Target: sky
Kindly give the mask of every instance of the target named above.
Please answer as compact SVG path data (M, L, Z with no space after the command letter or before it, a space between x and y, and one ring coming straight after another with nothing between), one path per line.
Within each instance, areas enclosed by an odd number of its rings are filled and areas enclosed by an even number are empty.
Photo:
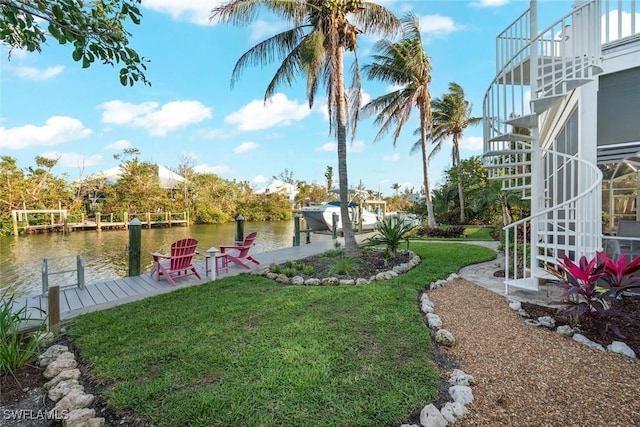
M146 75L153 85L120 86L118 68L96 63L85 70L71 58L72 48L49 40L40 54L13 50L10 59L6 47L0 48L0 155L14 157L21 168L35 166L35 156L59 159L53 173L73 181L119 165L114 156L129 148L138 148L141 161L155 162L175 171L182 162L192 165L197 172L214 173L227 180L249 181L256 190L287 170L294 179L324 185L327 166L333 167L335 182L338 174L336 140L330 133L323 90L319 91L312 109L308 106L303 75L291 87L281 86L269 102L264 103L264 92L277 66L247 68L233 88L229 87L231 73L238 58L248 49L268 37L287 28L273 16L263 15L249 28L209 23L210 10L222 2L218 0L142 0L142 24L131 26L131 47L148 60ZM526 10L530 2L521 0L376 0L400 17L410 11L419 17L424 46L432 62L431 97L443 97L452 81L462 86L473 106L472 115L481 118L483 96L495 76L495 37ZM392 184L419 192L422 185L421 154L410 154L419 117L416 110L394 147L392 133L374 143L378 129L371 117L361 120L354 141L348 143L348 174L350 186L363 185L386 196L393 195ZM432 160L430 174L432 185L442 184L444 171L451 166L451 145L448 141ZM482 125L466 129L461 145L462 158L482 155ZM571 10L572 0L539 0L541 29L547 16L555 20ZM370 64L376 37L365 35L358 40L358 58L361 65ZM364 102L395 89L363 78L362 87Z

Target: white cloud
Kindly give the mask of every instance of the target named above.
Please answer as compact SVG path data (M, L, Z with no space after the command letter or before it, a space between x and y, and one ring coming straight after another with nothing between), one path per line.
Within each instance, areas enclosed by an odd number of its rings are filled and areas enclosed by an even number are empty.
M211 173L219 175L231 172L231 167L224 165L216 165L212 166L205 163L206 164L201 164L197 165L193 168L196 173Z
M464 137L461 144L462 148L472 151L479 151L483 149L483 138L479 136L471 136L469 137Z
M18 66L13 68L13 72L20 78L28 80L47 80L52 78L60 74L64 70L63 66L48 67L44 69L40 69L33 67L22 66Z
M452 33L463 30L465 28L458 24L450 17L436 14L437 15L426 15L419 18L421 32L426 35L427 40L435 38L445 38Z
M212 117L211 108L205 106L198 101L175 101L167 103L160 107L157 102L146 102L139 104L134 104L116 100L100 104L98 108L104 110L101 120L104 123L108 123L137 128L145 128L151 135L164 136L169 132L195 124Z
M475 7L481 7L479 8L490 7L498 7L503 6L509 3L511 1L509 0L477 0L479 1L472 2L471 5Z
M201 154L196 152L184 152L180 153L180 155L182 158L190 160L195 160L200 158L201 156Z
M103 161L103 156L99 155L86 156L86 155L74 152L44 152L40 156L50 159L59 159L57 165L70 168L81 168L94 166L99 164Z
M239 130L247 131L265 129L276 126L288 126L294 121L298 121L308 116L311 111L306 103L299 103L294 100L289 100L286 95L279 93L273 96L265 103L260 100L254 100L238 111L231 114L224 118L224 122L229 124L236 125Z
M268 181L268 178L267 178L262 175L259 175L255 177L252 180L254 184L260 184L264 183Z
M258 20L251 25L251 31L250 40L255 41L261 41L267 37L270 37L286 29L285 28L282 22L269 22L262 20Z
M363 140L355 140L352 144L349 140L347 143L347 152L361 152L365 151L366 145ZM328 142L316 148L315 151L326 152L337 152L337 144L334 142Z
M209 17L212 9L226 0L191 0L187 1L165 0L143 0L143 6L157 12L166 14L170 16L175 20L188 22L199 25L209 25Z
M86 137L93 132L84 126L80 120L66 116L53 116L47 120L43 126L27 125L8 129L0 126L0 147L8 149L22 149L34 146L51 146L61 144L70 141L81 139Z
M109 144L105 147L105 149L110 150L122 150L127 149L132 147L132 145L131 141L123 139L121 139Z
M259 145L253 142L249 141L242 143L236 147L235 147L233 151L235 154L239 154L248 152L256 149L260 146Z
M394 154L388 156L384 156L383 159L384 161L395 162L399 161L400 160L400 156L398 153L394 153Z
M316 147L315 151L328 152L332 152L337 150L337 146L336 143L332 142L328 142L319 147Z
M365 151L366 145L363 140L356 140L352 142L347 142L347 152L361 152Z

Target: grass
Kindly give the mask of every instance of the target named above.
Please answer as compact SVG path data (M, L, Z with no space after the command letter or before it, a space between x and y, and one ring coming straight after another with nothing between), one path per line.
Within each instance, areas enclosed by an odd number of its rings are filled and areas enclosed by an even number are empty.
M468 245L415 243L410 247L424 259L418 267L394 279L365 286L323 287L281 286L260 276L244 275L225 278L209 284L184 289L77 318L69 328L69 335L78 344L82 355L89 363L92 379L107 385L104 396L116 407L129 409L159 425L174 426L278 425L351 426L375 426L397 424L407 420L436 398L439 374L432 364L430 338L417 306L417 293L433 280L444 277L465 265L491 259L496 255L486 248Z
M492 241L494 240L491 234L496 228L490 227L467 226L464 233L467 239L471 240L484 241Z

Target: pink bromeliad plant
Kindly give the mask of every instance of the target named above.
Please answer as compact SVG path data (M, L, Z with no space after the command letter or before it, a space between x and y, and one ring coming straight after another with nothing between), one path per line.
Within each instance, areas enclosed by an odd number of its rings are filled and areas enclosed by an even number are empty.
M624 339L613 319L628 320L628 316L618 310L619 300L625 292L633 288L640 288L640 276L636 274L640 269L640 257L627 263L624 255L615 261L598 251L596 257L590 260L583 256L576 265L566 254L558 263L564 271L562 283L565 289L562 295L563 303L568 305L563 314L572 315L580 321L591 324L604 335L608 329Z

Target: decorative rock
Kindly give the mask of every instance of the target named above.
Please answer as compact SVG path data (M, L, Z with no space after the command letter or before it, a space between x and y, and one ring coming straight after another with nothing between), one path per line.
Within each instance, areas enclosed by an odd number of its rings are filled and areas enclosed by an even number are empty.
M420 422L422 426L427 427L445 427L448 423L443 417L439 410L432 404L431 404L424 407L421 412L420 417Z
M530 316L525 310L521 308L522 309L517 310L518 314L523 317L526 318L530 318Z
M284 284L288 284L290 279L289 278L289 277L283 274L278 274L275 279L276 282Z
M466 373L458 369L454 369L449 379L449 384L453 386L456 385L462 385L467 386L475 384L475 380L473 376Z
M630 348L626 343L618 341L614 341L609 345L607 347L607 351L617 353L627 356L631 358L636 358L636 355L633 349Z
M541 326L541 323L538 321L533 319L529 319L529 318L525 320L525 322L526 324L532 326L537 327Z
M366 285L371 283L368 279L362 278L357 278L355 282L356 285Z
M70 411L67 415L63 423L64 427L78 426L83 425L90 419L95 417L95 410L88 408L83 408Z
M317 278L310 278L305 280L304 284L310 286L317 286L321 284L321 280Z
M419 425L415 424L403 424L399 427L420 427Z
M52 332L48 331L38 331L33 334L33 338L38 342L41 348L45 347L49 345L55 340L55 336Z
M521 302L519 301L512 301L509 303L509 307L513 310L518 311L522 308L521 306Z
M570 337L574 335L574 331L572 327L569 325L560 325L562 326L558 326L556 330L557 332Z
M456 341L453 335L453 334L445 329L441 329L436 332L435 337L436 342L449 347L454 345Z
M452 280L460 278L460 275L456 273L452 273L449 277L449 280Z
M105 419L100 417L98 418L92 418L87 421L83 426L77 426L80 427L103 427L105 424Z
M305 279L301 276L294 276L291 280L291 284L296 285L302 285L305 283Z
M321 282L322 285L337 285L339 282L337 278L335 277L328 277L322 279Z
M339 285L355 285L355 280L353 279L340 279L339 281Z
M458 402L447 402L440 410L442 416L450 423L455 423L456 419L461 418L468 414L469 410L465 406Z
M48 382L43 385L44 388L48 390L54 387L61 382L67 380L78 380L81 374L78 368L75 369L65 370L61 372L55 377Z
M442 322L439 316L433 313L427 313L426 315L428 323L429 328L432 329L437 330L441 329L442 326Z
M461 385L457 385L449 388L449 393L454 401L466 406L468 404L472 403L474 399L472 391L470 387Z
M52 418L56 416L58 417L62 414L65 414L77 409L81 409L89 407L93 402L94 396L90 394L86 394L83 392L76 391L72 391L60 400L51 411L53 413Z
M72 369L77 367L77 363L75 359L62 358L62 359L58 358L49 364L45 370L43 374L45 378L50 379L56 377L61 371Z
M422 312L426 314L429 313L434 313L435 311L433 302L431 301L426 293L423 293L421 297L421 308Z
M538 322L543 326L550 329L555 328L555 321L552 317L548 316L544 316L542 317L538 317Z
M68 347L61 345L53 345L50 347L38 357L39 361L39 365L43 368L53 361L56 360L59 355L65 352L68 352Z
M588 339L588 338L581 334L577 333L575 333L572 337L573 340L581 344L583 344L590 348L596 349L601 351L605 351L604 347L603 346Z
M60 382L54 387L50 389L47 395L52 401L56 402L68 394L72 391L84 391L84 387L76 380L66 380Z

